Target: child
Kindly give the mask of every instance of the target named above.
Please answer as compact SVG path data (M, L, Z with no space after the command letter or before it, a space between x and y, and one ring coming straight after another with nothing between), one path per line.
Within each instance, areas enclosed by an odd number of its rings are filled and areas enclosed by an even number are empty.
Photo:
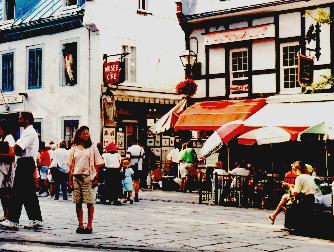
M133 169L131 168L129 159L124 159L122 162L123 171L124 175L124 178L122 182L124 195L126 198L122 203L126 204L127 200L128 201L131 203L129 204L133 204L133 200L130 198L132 197L133 185L132 177L134 173Z

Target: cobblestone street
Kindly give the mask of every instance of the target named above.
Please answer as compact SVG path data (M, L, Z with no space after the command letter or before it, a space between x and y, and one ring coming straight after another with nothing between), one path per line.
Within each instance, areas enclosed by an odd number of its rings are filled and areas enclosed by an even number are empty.
M0 237L0 249L7 251L70 251L85 250L90 251L98 249L130 251L251 251L318 251L322 252L334 250L334 242L320 239L291 235L283 229L283 214L278 217L276 225L272 225L266 216L267 210L236 208L202 205L197 204L197 194L157 191L146 191L141 193L142 200L138 203L124 206L96 205L93 235L80 235L75 233L77 223L75 213L74 204L69 201L56 201L40 197L40 202L46 228L38 231L34 231L22 229L16 231L1 230ZM24 210L20 224L24 224L28 221Z

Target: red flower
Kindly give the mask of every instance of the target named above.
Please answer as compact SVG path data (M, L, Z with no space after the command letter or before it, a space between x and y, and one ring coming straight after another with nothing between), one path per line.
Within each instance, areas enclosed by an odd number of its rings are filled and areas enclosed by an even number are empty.
M196 93L197 89L197 84L193 81L195 80L189 79L184 80L186 81L182 81L178 83L175 89L176 94L182 94L190 97L194 95Z

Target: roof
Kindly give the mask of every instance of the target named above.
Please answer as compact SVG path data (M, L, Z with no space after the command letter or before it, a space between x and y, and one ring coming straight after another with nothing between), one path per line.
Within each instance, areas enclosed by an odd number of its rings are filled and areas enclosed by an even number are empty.
M182 4L182 11L185 16L185 20L189 20L209 17L226 14L241 12L241 11L257 9L267 7L274 7L280 5L287 4L291 4L301 2L306 5L305 0L270 0L272 1L264 0L242 0L244 1L236 0L224 0L226 1L218 0L181 0ZM320 3L312 3L312 1L308 1L307 5L314 5Z
M16 5L16 14L17 19L5 21L2 20L3 7L2 0L0 0L0 43L17 40L38 35L43 35L44 33L40 31L44 29L46 33L53 33L61 31L61 29L66 30L77 28L79 22L67 22L78 17L82 22L84 7L82 4L65 7L63 5L62 0L32 0L28 1L26 0L18 1ZM68 24L62 27L58 26L56 30L55 25L64 22ZM36 34L33 31L39 30ZM27 4L31 4L28 9ZM80 3L85 2L81 0Z

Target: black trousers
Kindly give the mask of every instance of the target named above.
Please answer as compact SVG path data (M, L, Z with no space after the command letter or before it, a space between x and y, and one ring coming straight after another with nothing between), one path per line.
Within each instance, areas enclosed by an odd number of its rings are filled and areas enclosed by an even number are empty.
M54 183L54 192L55 198L59 198L60 187L61 187L62 195L63 195L63 199L67 199L67 189L68 173L61 172L58 168L51 168L51 173Z
M119 198L122 198L122 175L120 171L120 169L108 168L105 171L105 184L103 192L103 198L104 200L115 201Z
M23 158L18 158L17 163L13 188L12 193L11 201L9 205L9 214L8 219L13 222L19 223L20 218L23 204L25 208L29 219L30 220L37 220L42 221L41 211L38 198L36 194L36 190L34 176L35 168L36 170L34 159L31 157L21 157Z

